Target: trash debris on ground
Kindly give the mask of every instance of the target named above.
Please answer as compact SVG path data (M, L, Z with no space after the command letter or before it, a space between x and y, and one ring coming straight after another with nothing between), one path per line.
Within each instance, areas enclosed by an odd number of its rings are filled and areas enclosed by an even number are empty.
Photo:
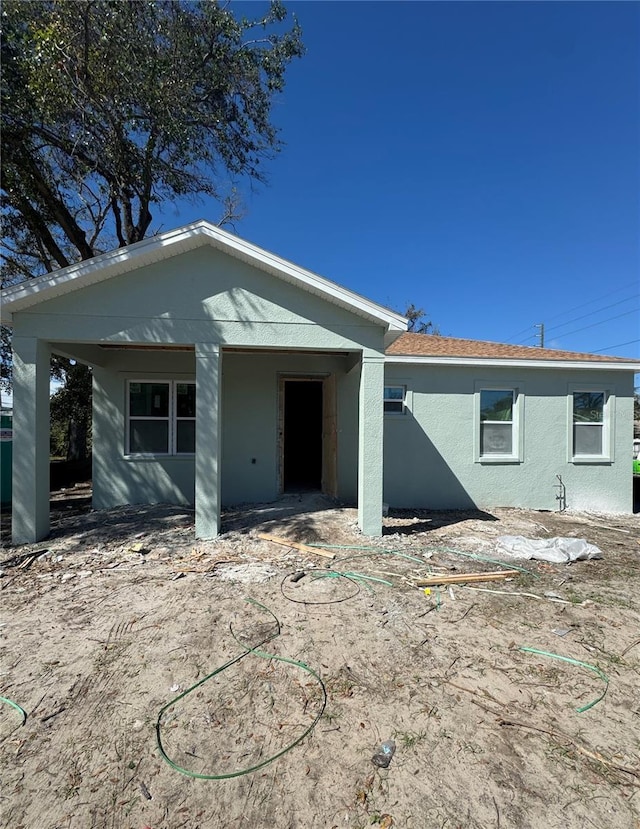
M396 744L394 740L389 740L382 743L379 747L377 752L372 756L372 763L381 768L388 768L389 765L394 755L396 748Z
M425 579L421 579L416 582L417 587L425 587L437 585L470 582L476 582L498 580L512 578L519 575L519 571L515 570L503 570L505 571L480 573L459 573L453 574L433 575Z
M37 557L45 555L48 551L47 549L38 549L26 553L13 556L0 562L3 567L11 567L15 566L27 569Z
M522 536L499 536L496 541L499 551L517 559L532 559L561 564L580 560L599 559L603 557L602 551L596 546L583 539L564 537L555 537L547 539L529 539Z

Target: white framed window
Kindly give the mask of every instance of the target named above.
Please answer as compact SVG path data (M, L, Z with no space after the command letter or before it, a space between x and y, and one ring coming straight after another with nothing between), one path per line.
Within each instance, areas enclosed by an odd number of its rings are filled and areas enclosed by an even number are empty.
M174 382L175 413L175 438L174 442L175 454L195 454L196 401L196 387L194 382Z
M406 386L402 385L390 385L384 387L383 406L385 415L402 415L406 413Z
M569 458L573 463L608 462L613 461L611 448L613 444L611 435L613 418L614 397L608 390L600 388L582 388L573 386L568 397L569 411L569 434L568 438Z
M195 453L195 407L196 395L194 382L166 380L128 380L127 385L127 413L125 451L126 455L141 456L170 455L189 455Z
M485 463L516 463L523 461L523 433L522 426L523 394L521 386L476 384L475 401L475 461Z

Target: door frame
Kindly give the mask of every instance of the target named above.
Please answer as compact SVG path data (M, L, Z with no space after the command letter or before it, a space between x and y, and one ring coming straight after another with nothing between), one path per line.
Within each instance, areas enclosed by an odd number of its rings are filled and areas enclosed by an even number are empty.
M322 428L322 457L321 492L336 498L337 492L337 402L335 374L326 372L318 373L277 373L278 385L277 444L277 488L280 495L284 493L284 476L285 432L284 428L285 400L285 388L287 382L322 382L322 392L323 419Z

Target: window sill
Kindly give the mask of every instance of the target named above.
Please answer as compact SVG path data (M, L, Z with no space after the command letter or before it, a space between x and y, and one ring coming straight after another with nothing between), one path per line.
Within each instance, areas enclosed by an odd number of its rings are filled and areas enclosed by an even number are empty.
M521 458L513 456L502 456L497 455L493 456L482 456L476 459L475 463L484 464L519 464L523 462Z
M195 453L186 454L188 453L171 455L165 453L159 454L125 454L122 456L124 460L128 462L139 461L145 462L146 461L175 460L193 460L195 457Z
M604 456L577 456L570 458L570 463L578 465L609 465L613 463L612 458Z

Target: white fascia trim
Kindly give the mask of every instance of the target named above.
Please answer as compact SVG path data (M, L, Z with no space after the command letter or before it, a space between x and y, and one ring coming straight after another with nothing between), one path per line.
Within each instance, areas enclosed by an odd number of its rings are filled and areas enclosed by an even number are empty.
M202 222L204 233L219 243L215 246L227 252L235 252L239 257L259 266L277 276L286 278L295 283L302 283L312 292L325 297L350 310L357 310L363 315L385 324L388 328L403 332L408 329L408 320L401 315L375 303L329 280L242 239L205 222Z
M576 369L619 370L635 372L640 371L640 363L622 363L602 361L555 360L493 358L476 358L425 356L387 355L384 363L427 365L448 365L494 367L538 368L551 369Z
M75 280L80 280L79 287L106 279L113 275L115 269L118 265L122 266L121 273L145 261L144 254L171 245L187 236L190 230L195 229L195 225L188 225L181 229L150 237L126 247L116 249L100 254L89 260L79 262L53 272L48 273L2 290L3 299L7 304L20 303L20 308L24 307L22 302L44 291L50 299L49 292L61 287ZM87 277L96 272L100 273L99 278L91 280ZM54 295L67 291L59 290ZM28 304L35 304L38 299Z
M2 291L2 322L11 324L13 314L39 302L107 279L153 262L167 259L176 254L207 243L289 282L301 285L307 290L373 321L384 324L387 329L402 332L407 330L408 322L404 317L332 282L237 237L202 219L181 228L148 238L127 247L107 252L85 262L78 263L50 274L46 274Z

